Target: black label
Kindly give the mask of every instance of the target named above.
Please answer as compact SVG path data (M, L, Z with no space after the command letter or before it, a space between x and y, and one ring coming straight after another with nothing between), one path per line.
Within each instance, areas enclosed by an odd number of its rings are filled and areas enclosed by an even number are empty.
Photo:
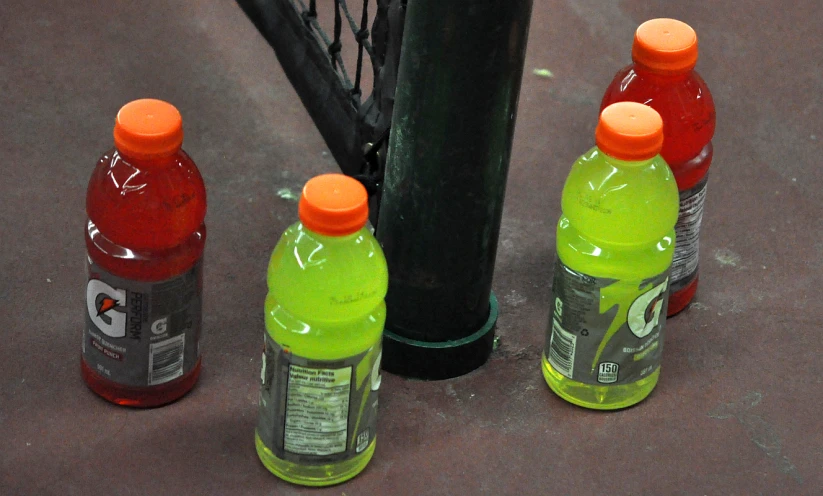
M648 376L660 366L662 355L663 333L669 294L669 282L668 271L644 280L619 280L594 277L575 271L557 259L555 267L552 294L553 309L549 325L544 353L552 367L566 377L582 383L594 385L630 384Z
M156 386L181 377L193 369L199 357L199 342L201 326L201 289L202 265L200 261L184 274L161 282L132 281L109 273L89 260L88 271L86 325L84 329L82 351L86 364L102 376L116 383L128 386Z
M312 360L296 356L280 346L266 334L261 376L261 387L257 432L261 440L278 458L296 463L311 464L326 464L348 460L363 452L376 437L378 391L381 379L380 373L381 341L363 353L342 360L328 361Z

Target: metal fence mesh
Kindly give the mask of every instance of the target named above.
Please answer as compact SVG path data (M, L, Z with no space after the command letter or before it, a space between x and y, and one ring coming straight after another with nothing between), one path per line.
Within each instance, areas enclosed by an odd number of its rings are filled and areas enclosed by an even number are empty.
M318 128L343 172L358 177L372 194L379 192L383 173L402 37L406 0L336 0L236 0L273 47L284 70Z

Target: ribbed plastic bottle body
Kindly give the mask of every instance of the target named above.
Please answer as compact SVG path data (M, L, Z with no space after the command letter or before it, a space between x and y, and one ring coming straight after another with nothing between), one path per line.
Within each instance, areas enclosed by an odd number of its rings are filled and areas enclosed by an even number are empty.
M127 157L114 148L101 157L92 174L87 191L87 218L85 236L88 258L89 283L87 287L87 327L84 331L81 371L88 386L102 397L117 404L140 407L152 407L171 402L186 394L196 383L200 370L199 342L201 318L202 270L200 265L205 243L206 192L202 178L191 158L183 151L160 158L142 159ZM167 366L159 361L161 355L171 361ZM117 324L124 320L125 330L119 330ZM173 333L174 340L164 339ZM169 299L178 300L176 306ZM162 348L167 340L169 348Z
M598 369L611 362L625 369L624 356L617 352L610 354L615 339L628 339L626 346L631 346L635 338L623 328L637 307L653 331L660 335L655 346L662 350L662 316L651 325L655 312L665 307L667 277L673 254L674 226L677 213L677 189L670 170L659 156L643 162L626 162L613 159L594 148L578 159L572 168L563 190L562 211L557 230L557 258L552 295L552 307L542 368L547 383L558 395L575 404L593 409L615 409L632 405L644 399L656 385L659 374L659 365L636 374L639 378L629 383L618 382L598 384ZM656 289L657 293L641 308L636 303ZM588 314L580 313L587 300L589 304Z
M684 309L692 299L697 289L698 277L699 236L709 170L713 156L712 138L715 130L715 108L712 96L705 82L695 70L678 73L663 74L635 62L618 72L606 91L601 104L601 110L614 102L631 101L646 104L657 111L663 119L665 138L661 155L674 173L680 193L681 206L678 224L676 228L678 239L673 267L671 295L668 313L673 315Z
M261 399L283 397L280 409L262 407L256 437L257 454L268 469L283 479L302 485L325 486L345 481L361 472L371 459L376 443L375 431L367 433L368 445L355 454L350 450L369 418L361 421L357 418L373 404L375 411L379 376L380 345L386 313L384 300L388 285L386 262L379 244L366 227L348 236L324 236L309 230L298 222L283 234L271 257L268 273L269 292L265 301L266 353L270 353L264 368L277 367L274 372L263 370ZM312 432L313 440L301 438L296 434L308 426L315 430L317 424L333 424L336 418L345 430L339 441L342 450L339 454L322 452L320 445L333 446L337 442L331 433ZM302 374L322 373L330 377L330 368L336 374L326 390L317 389L302 397L304 378L295 375L295 369ZM317 394L333 397L339 391L359 400L337 413L331 412L339 405L333 401L328 405L310 405ZM284 427L273 427L271 433L266 423L273 414ZM314 415L315 420L303 425L299 419ZM315 409L308 415L302 408Z

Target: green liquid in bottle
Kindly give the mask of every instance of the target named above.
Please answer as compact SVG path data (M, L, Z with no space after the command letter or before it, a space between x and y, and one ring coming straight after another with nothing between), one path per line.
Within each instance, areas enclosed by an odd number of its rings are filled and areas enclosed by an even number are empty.
M557 227L557 254L560 261L555 268L555 286L559 285L557 273L564 266L570 270L599 281L599 307L590 319L600 325L599 332L607 334L600 346L608 345L609 333L622 329L623 334L628 334L627 318L631 319L632 309L640 308L642 317L637 315L632 323L643 335L642 325L658 316L660 327L647 327L662 330L668 293L662 281L672 264L675 237L674 228L678 213L678 191L673 175L664 160L658 155L651 159L635 162L619 160L608 156L595 146L576 161L565 184L562 196L562 214ZM558 313L562 314L563 304L554 293L546 347L542 360L542 370L545 380L554 392L571 403L588 408L606 410L628 407L643 400L657 384L660 370L659 364L643 371L642 378L630 383L620 383L614 377L609 378L609 346L592 362L590 357L581 370L575 368L572 377L585 376L587 381L571 379L550 363L551 340ZM598 332L597 325L583 328L573 336L564 334L570 340L558 343L554 356L563 356L577 347L580 356L585 340ZM657 302L650 301L648 308L633 304L646 288L652 288L658 283ZM659 343L649 345L645 355L639 349L634 356L641 359L650 353L662 351L662 333ZM614 380L615 384L597 384L593 377L606 378L605 383ZM642 282L656 277L659 281L644 286ZM605 367L603 375L595 375L598 367ZM618 365L623 369L631 367L630 363ZM555 363L566 363L561 357Z
M268 270L268 293L265 303L265 320L268 339L290 356L308 360L310 365L318 363L342 363L355 357L363 356L351 365L351 391L361 386L365 392L361 400L349 407L348 433L343 435L349 451L359 433L351 431L363 428L356 416L373 404L376 409L376 390L379 385L380 344L385 320L385 298L388 282L386 262L378 242L366 227L345 236L327 236L316 233L297 223L285 232L272 254ZM255 438L258 455L265 466L282 479L301 485L322 486L336 484L352 478L364 469L375 451L376 433L372 432L368 444L352 456L344 460L325 463L313 463L311 454L299 462L278 457L272 445L261 436L259 423Z

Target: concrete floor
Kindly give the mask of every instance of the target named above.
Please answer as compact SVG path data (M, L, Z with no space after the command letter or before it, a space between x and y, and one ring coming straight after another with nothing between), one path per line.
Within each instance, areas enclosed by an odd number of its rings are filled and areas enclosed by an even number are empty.
M362 475L342 486L314 491L280 482L258 463L252 439L256 413L266 263L277 237L296 217L296 204L276 195L281 187L297 191L310 176L337 169L268 47L234 2L198 0L172 2L3 0L0 4L0 386L0 495L214 494L218 495L565 494L823 495L823 367L821 339L823 304L813 289L823 283L823 170L820 166L823 113L823 31L818 0L726 2L678 1L536 0L494 285L501 303L500 346L485 367L459 379L425 383L384 375L376 456ZM573 159L591 146L600 95L615 71L628 61L633 29L645 19L660 16L682 18L697 29L702 53L697 67L712 88L718 110L715 158L704 220L701 284L696 304L669 322L662 379L656 391L637 408L605 415L573 407L552 395L541 377L538 360L546 325L555 224L563 180ZM81 383L78 364L84 280L84 189L97 156L110 146L113 117L123 103L145 95L166 99L178 105L185 119L185 147L202 169L209 191L205 302L204 371L198 387L185 399L161 409L144 411L116 407L99 399ZM533 68L550 68L553 80L531 75Z

